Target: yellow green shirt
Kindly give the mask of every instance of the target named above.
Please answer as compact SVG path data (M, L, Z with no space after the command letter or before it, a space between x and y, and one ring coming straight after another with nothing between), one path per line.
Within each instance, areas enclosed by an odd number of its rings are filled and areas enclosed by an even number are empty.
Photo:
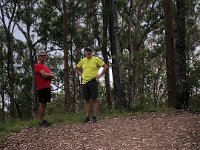
M99 68L103 66L104 64L104 62L99 58L95 56L93 56L89 59L86 57L81 60L77 65L78 68L82 68L83 70L82 76L83 80L82 83L85 84L89 81L94 78L98 75L98 72Z

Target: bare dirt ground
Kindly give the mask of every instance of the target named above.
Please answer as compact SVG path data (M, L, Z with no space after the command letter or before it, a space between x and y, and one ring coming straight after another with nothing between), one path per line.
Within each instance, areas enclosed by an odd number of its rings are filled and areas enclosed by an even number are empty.
M50 127L46 128L30 128L21 130L21 132L17 133L12 133L3 144L0 149L9 150L200 150L200 114L196 114L185 112L171 112L155 113L151 113L135 114L132 116L109 118L102 119L97 123L90 123L84 124L80 123L76 124L70 124L54 125Z

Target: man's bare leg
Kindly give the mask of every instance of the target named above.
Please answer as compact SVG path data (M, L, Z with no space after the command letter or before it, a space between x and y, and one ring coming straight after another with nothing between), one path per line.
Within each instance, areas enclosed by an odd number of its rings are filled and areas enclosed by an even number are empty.
M93 99L93 122L96 122L97 121L96 116L97 118L98 108L98 104L99 106L98 101L96 98L94 101Z
M47 103L41 102L39 104L39 119L41 123L45 118L45 109L47 105Z
M90 100L86 100L85 103L85 113L86 117L89 117L90 111Z
M82 122L85 123L90 121L89 117L90 111L90 100L86 100L85 103L85 115L86 117L84 121Z

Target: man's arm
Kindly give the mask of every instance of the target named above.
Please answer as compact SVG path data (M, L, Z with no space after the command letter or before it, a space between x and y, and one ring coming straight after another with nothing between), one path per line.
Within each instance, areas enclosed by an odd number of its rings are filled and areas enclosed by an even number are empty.
M54 74L51 73L47 73L43 70L42 69L39 73L41 74L43 78L54 78Z
M98 79L102 77L108 70L109 66L108 68L108 65L105 64L101 67L103 67L103 70L99 75L98 74L96 78Z
M82 73L77 66L74 68L74 69L76 73L78 73L81 77Z

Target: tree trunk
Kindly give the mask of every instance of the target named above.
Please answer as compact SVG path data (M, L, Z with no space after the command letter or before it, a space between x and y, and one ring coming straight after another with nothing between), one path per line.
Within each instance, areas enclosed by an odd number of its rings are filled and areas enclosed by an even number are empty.
M33 76L32 81L31 95L32 103L32 118L34 118L34 119L38 117L38 105L37 94L36 81L34 73L34 64L35 64L37 60L36 57L37 57L36 55L36 51L31 41L27 39L27 40L29 44L28 43L30 58L31 62L32 76Z
M67 18L66 20L67 15L67 11L66 0L62 0L63 10L63 40L64 56L64 83L65 99L64 101L65 105L65 109L68 113L69 112L71 111L71 102L70 97L69 80L69 69L68 58L67 41Z
M139 66L140 64L139 52L140 44L143 42L140 39L140 26L142 18L144 15L145 9L147 8L148 4L147 2L144 6L143 1L141 5L137 10L137 18L135 20L135 28L132 38L132 43L131 41L132 47L132 52L131 56L133 60L132 59L132 64L133 64L131 69L132 73L131 85L132 93L132 101L134 104L137 99L140 100L140 103L143 104L143 90L141 90L145 87L142 87L142 89L140 89L141 86L143 81L141 81L139 80L140 74ZM137 96L138 94L138 98Z
M126 99L122 87L122 82L120 76L121 78L120 67L120 62L119 49L117 43L117 39L115 27L116 25L115 16L116 12L114 7L114 2L115 1L111 0L109 2L109 17L110 35L111 50L112 58L112 69L113 75L114 93L114 99L116 103L115 107L118 108L122 108L126 110L128 110L129 109L127 105Z
M132 37L132 16L133 0L130 1L129 17L128 27L129 39L129 43L128 47L129 51L129 59L128 74L128 105L132 105L131 104L133 101L133 69L132 71L133 67L132 65L133 57L133 52Z
M4 75L3 64L3 45L4 44L0 43L0 77L1 81L0 79L1 84L0 91L0 95L2 100L1 104L2 102L2 117L1 115L2 119L2 122L5 122L5 99L3 98L5 98L4 94L5 88L4 77L3 73Z
M72 9L73 13L72 12L73 16L71 16L71 30L72 28L71 34L70 45L71 61L71 65L72 77L73 91L73 95L72 108L72 112L74 112L75 114L76 110L76 93L77 91L76 86L75 73L73 67L73 45L74 35L76 34L75 32L76 16L75 18L76 9L74 5L74 1L72 1L73 5L73 11Z
M187 108L188 106L188 98L189 96L187 79L186 74L187 74L186 67L186 55L185 36L186 33L185 28L185 6L184 1L180 0L176 0L177 16L177 33L176 42L177 60L177 97L176 108L178 109Z
M11 48L12 46L11 47L12 43L11 44L12 40L11 38L13 38L8 30L6 29L7 30L6 33L6 39L8 51L7 60L8 60L7 63L8 78L9 84L8 82L9 86L8 94L10 98L10 117L13 119L15 119L16 115L15 116L15 111L14 96L14 74L13 59L13 49Z
M164 0L165 21L165 33L166 51L166 62L167 78L167 82L168 100L168 106L173 108L175 107L176 99L176 60L175 55L174 38L174 34L173 13L173 1L171 0Z
M109 64L108 56L107 47L107 42L108 38L107 34L108 28L108 23L109 19L108 16L108 12L109 2L106 0L102 0L103 10L103 38L102 49L102 53L104 61L108 66ZM111 91L110 82L109 71L107 71L105 75L105 79L106 95L106 100L108 109L111 109L112 108Z

